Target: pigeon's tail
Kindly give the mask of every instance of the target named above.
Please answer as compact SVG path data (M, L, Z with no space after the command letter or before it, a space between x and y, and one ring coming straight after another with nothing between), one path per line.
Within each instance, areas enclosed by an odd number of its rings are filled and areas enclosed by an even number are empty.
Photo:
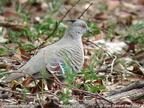
M11 75L7 76L3 79L1 80L7 82L12 82L10 81L16 80L20 78L25 76L25 74L19 73L12 73Z

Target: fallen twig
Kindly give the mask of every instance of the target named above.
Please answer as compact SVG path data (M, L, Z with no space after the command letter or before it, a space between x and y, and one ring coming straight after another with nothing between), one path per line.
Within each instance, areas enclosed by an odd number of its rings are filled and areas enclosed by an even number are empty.
M69 12L74 8L76 4L79 4L77 3L81 1L82 0L78 0L65 14L59 22L56 22L55 27L52 33L47 37L43 43L38 46L38 49L41 48L42 48L42 47L46 42L56 31L60 24ZM33 48L35 49L31 49L33 50L37 49L37 48Z
M14 31L23 31L23 28L28 26L25 24L13 22L4 21L0 21L0 26L4 26L2 27L8 28Z
M91 43L102 50L107 54L109 54L107 55L111 58L114 58L112 56L101 47L99 46L95 43L87 39L85 39L86 42L90 42Z
M81 92L87 95L95 97L98 97L112 104L113 102L97 94L86 91L75 88L72 90L76 91Z
M1 45L8 49L8 51L14 53L12 54L17 54L21 56L29 59L31 57L28 57L22 54L16 52L8 47L7 45L0 43Z
M42 92L32 93L34 94L26 93L25 94L25 95L32 96L34 96L38 93L40 94L47 93L51 94L57 97L59 97L53 93L49 91L42 91ZM14 93L19 95L23 95L23 93L15 91L9 90L4 88L0 88L0 91L2 91Z
M78 18L79 20L83 15L89 8L89 7L93 5L93 3L91 3L82 13Z

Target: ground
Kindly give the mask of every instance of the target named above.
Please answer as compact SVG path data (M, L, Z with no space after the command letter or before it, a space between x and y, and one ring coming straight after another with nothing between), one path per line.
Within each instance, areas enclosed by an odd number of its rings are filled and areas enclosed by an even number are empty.
M122 107L126 108L134 106L137 108L142 108L144 103L144 56L144 16L144 0L75 0L71 1L67 0L55 0L51 1L47 0L17 0L13 1L2 0L0 4L0 78L2 78L9 74L4 72L16 70L27 62L32 56L36 54L39 49L47 45L58 41L63 35L69 23L64 20L79 19L84 20L87 24L94 34L85 34L83 37L85 60L83 68L79 73L68 76L66 82L62 85L55 83L50 89L49 91L44 81L34 81L30 78L24 78L19 81L14 81L11 83L6 83L0 82L0 106L6 107L12 107L11 105L15 105L14 107L22 107L37 106L47 108L70 107L102 107L117 108Z

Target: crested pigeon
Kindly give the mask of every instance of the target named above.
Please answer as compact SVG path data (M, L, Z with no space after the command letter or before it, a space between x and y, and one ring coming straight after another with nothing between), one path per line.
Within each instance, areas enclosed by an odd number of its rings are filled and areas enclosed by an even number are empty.
M44 75L44 78L46 78L47 83L52 83L51 79L54 77L50 74L52 73L56 73L56 75L59 75L64 76L65 72L65 68L69 69L76 72L80 71L83 65L84 61L84 54L82 40L82 35L88 32L92 33L91 32L87 25L84 21L77 19L75 20L67 20L69 21L73 22L72 23L68 28L63 37L57 42L53 44L47 46L43 48L33 57L23 66L19 69L16 71L19 73L13 73L2 80L7 81L9 81L16 80L27 75L29 75L33 76L33 78L37 79L41 79L42 78L42 74L41 71L46 71L46 75ZM68 60L70 64L70 66L67 66L65 61ZM63 77L57 77L61 80L62 79L63 81Z

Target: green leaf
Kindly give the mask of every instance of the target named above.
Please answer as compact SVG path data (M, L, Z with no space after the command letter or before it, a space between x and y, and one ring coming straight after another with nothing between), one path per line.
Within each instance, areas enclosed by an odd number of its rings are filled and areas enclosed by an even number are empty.
M17 5L15 5L16 7L15 8L18 13L22 12L21 11L21 2L19 0Z
M0 54L7 54L6 48L0 48Z
M22 44L21 46L24 50L28 50L33 49L36 47L32 44Z
M102 85L98 86L95 85L90 88L90 92L93 92L94 93L99 91L105 88L106 87Z

